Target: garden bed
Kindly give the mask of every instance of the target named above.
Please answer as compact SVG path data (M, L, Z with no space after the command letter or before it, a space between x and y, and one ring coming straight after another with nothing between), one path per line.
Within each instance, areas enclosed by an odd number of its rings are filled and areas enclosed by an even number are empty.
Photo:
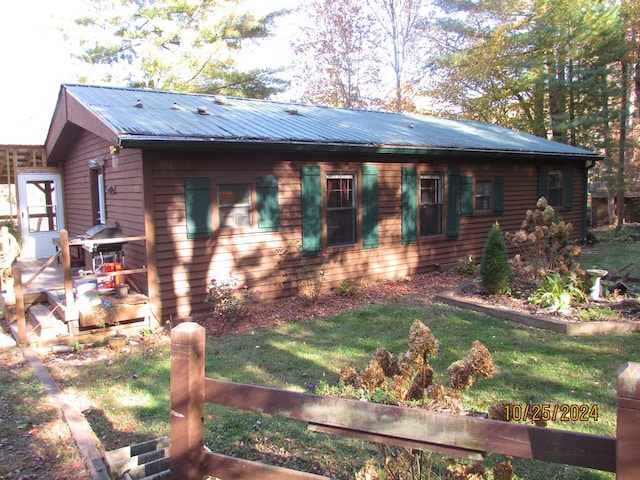
M619 298L603 299L597 302L590 302L584 309L596 308L600 311L611 311L610 318L605 320L585 321L580 319L578 310L573 309L565 313L552 313L548 310L531 304L522 297L507 295L485 295L475 282L468 282L456 288L445 289L437 294L436 298L446 304L479 312L498 318L574 336L621 333L630 333L640 331L640 302L634 299Z
M313 299L303 296L292 297L258 304L245 317L232 321L209 315L197 321L205 327L209 337L219 337L259 329L270 328L292 322L303 321L318 317L338 314L351 309L387 302L394 299L414 294L422 294L429 298L433 297L440 291L465 282L470 277L449 271L420 275L366 285L358 285L351 295L339 295L334 291L327 292Z

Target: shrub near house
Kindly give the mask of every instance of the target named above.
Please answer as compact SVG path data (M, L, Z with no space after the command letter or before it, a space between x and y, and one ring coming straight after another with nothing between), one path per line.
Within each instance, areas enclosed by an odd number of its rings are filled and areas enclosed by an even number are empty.
M497 294L506 293L509 289L512 278L512 272L507 255L507 251L503 235L500 229L498 222L494 222L483 252L480 268L480 272L482 285L485 291L490 294Z

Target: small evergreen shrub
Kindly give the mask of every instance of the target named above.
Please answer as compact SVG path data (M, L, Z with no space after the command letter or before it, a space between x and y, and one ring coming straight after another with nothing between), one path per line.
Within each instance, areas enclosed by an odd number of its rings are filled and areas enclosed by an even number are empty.
M355 296L357 293L359 288L356 282L352 280L342 280L337 289L336 294L340 296Z
M500 229L498 222L495 222L490 232L485 245L480 266L480 270L481 282L484 289L488 294L501 294L508 291L512 280L512 271L508 259L506 246L503 235Z

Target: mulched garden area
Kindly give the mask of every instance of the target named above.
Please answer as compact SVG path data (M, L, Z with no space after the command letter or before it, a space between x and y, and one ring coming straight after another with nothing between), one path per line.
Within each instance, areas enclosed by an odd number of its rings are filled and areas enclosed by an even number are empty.
M495 307L536 315L551 315L558 319L573 322L583 321L578 316L579 309L574 308L566 312L552 312L547 308L542 308L529 302L527 298L531 292L532 286L517 283L512 286L513 295L487 295L479 285L478 277L448 271L424 274L393 281L388 281L359 287L353 296L340 296L334 290L321 295L314 301L307 297L301 296L260 303L253 308L248 316L232 322L213 317L201 322L210 337L217 337L235 334L258 329L275 327L292 321L304 321L317 316L334 315L350 309L363 307L369 304L381 303L414 294L423 294L427 300L442 290L461 287L461 296ZM597 319L603 321L640 321L640 304L639 300L619 295L603 297L597 302L591 302L581 307L582 310L597 307L600 312L610 309L612 313Z
M199 322L205 327L208 336L216 337L240 333L257 329L270 328L290 322L310 320L312 317L333 315L352 309L385 302L392 299L414 294L422 294L429 298L444 289L454 287L470 279L470 277L452 272L435 272L430 274L419 275L398 280L382 282L374 284L359 286L353 295L342 296L333 291L320 295L315 300L302 296L294 297L268 302L263 302L256 305L246 317L232 322L226 321L221 318L212 318Z
M533 315L551 315L557 319L572 322L588 321L589 316L587 312L594 311L592 321L640 321L640 303L637 299L618 294L603 296L597 301L591 301L578 307L573 307L563 312L554 311L550 308L533 304L527 300L533 289L531 284L513 284L513 295L488 295L482 289L478 281L468 281L460 286L460 297L468 298L486 305Z

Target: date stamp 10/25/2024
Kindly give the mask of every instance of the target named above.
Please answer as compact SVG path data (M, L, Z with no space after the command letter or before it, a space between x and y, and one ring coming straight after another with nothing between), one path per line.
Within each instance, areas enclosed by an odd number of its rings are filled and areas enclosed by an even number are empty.
M576 422L597 421L599 415L598 408L598 404L542 404L530 403L528 404L509 404L505 405L505 415L507 421L523 421L530 420L534 422L558 421L565 422L571 421Z

